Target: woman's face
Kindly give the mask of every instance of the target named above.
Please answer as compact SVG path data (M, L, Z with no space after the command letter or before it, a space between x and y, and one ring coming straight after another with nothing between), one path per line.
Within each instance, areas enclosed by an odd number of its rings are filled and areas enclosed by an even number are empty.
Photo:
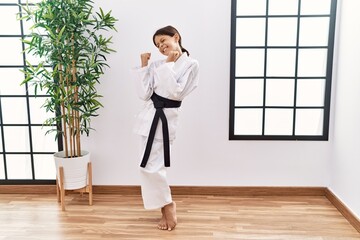
M169 52L172 51L179 51L180 48L178 42L178 36L176 33L174 36L162 35L156 35L154 39L156 46L159 49L160 53L166 56L168 56Z

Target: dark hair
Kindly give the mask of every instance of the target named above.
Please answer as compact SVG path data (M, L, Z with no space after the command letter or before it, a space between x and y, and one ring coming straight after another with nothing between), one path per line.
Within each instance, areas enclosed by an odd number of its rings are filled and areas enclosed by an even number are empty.
M172 37L176 34L180 35L179 36L179 44L182 52L186 52L188 56L190 55L188 51L182 46L181 40L181 36L177 29L170 25L159 29L154 33L153 38L153 42L156 47L155 38L156 36L161 35L167 35L171 37Z

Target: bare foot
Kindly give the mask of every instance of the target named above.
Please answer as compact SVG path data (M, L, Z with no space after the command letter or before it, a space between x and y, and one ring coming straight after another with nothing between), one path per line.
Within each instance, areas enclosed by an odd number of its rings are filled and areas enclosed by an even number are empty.
M161 207L162 217L158 224L158 229L163 230L167 230L168 228L166 220L164 206L162 209Z
M174 202L171 203L163 207L167 224L167 230L171 231L172 230L174 229L177 223L176 210L176 203Z

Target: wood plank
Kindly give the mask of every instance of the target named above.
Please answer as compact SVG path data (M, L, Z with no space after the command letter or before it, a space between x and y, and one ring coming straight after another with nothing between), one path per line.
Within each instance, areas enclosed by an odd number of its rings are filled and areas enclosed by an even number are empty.
M58 239L85 239L90 240L97 239L132 239L207 240L232 240L239 239L248 240L252 239L263 240L360 240L360 234L340 213L325 196L256 196L252 197L234 196L178 195L174 195L174 199L177 203L178 225L173 232L157 230L156 225L160 218L160 211L147 211L143 209L141 195L103 194L94 194L92 207L88 203L88 197L72 193L65 196L66 211L62 212L55 193L53 194L0 194L0 240L6 240L35 239L39 240Z
M203 195L226 196L324 196L326 188L322 187L250 187L228 186L171 186L172 193L176 195ZM0 185L0 193L55 193L56 191L55 185ZM139 195L141 191L140 186L130 185L127 186L123 185L96 185L92 187L94 193L114 194L133 195Z
M201 186L172 186L171 188L174 196L188 195L189 196L193 195L216 196L240 196L244 197L267 196L326 196L330 201L356 229L360 232L360 221L329 189L322 187L247 187ZM56 193L56 187L52 185L0 185L0 195L5 193L10 194L18 193L25 194L39 194ZM94 194L102 194L131 195L140 195L140 186L96 185L98 186L93 186L93 190Z
M56 186L55 184L53 185L0 185L0 194L43 194L56 193Z

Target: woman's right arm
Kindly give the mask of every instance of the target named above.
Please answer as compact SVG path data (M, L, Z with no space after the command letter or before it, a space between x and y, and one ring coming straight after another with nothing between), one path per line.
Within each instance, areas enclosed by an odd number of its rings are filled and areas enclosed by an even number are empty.
M151 54L149 53L143 53L145 54L141 54L141 68L134 68L132 72L135 83L136 90L138 95L140 99L145 100L143 101L149 100L153 92L153 65L148 66L148 62L150 58Z
M137 92L139 98L145 101L149 100L153 92L153 73L151 70L151 66L146 66L148 67L138 68L132 70L133 80L135 83L136 92Z

